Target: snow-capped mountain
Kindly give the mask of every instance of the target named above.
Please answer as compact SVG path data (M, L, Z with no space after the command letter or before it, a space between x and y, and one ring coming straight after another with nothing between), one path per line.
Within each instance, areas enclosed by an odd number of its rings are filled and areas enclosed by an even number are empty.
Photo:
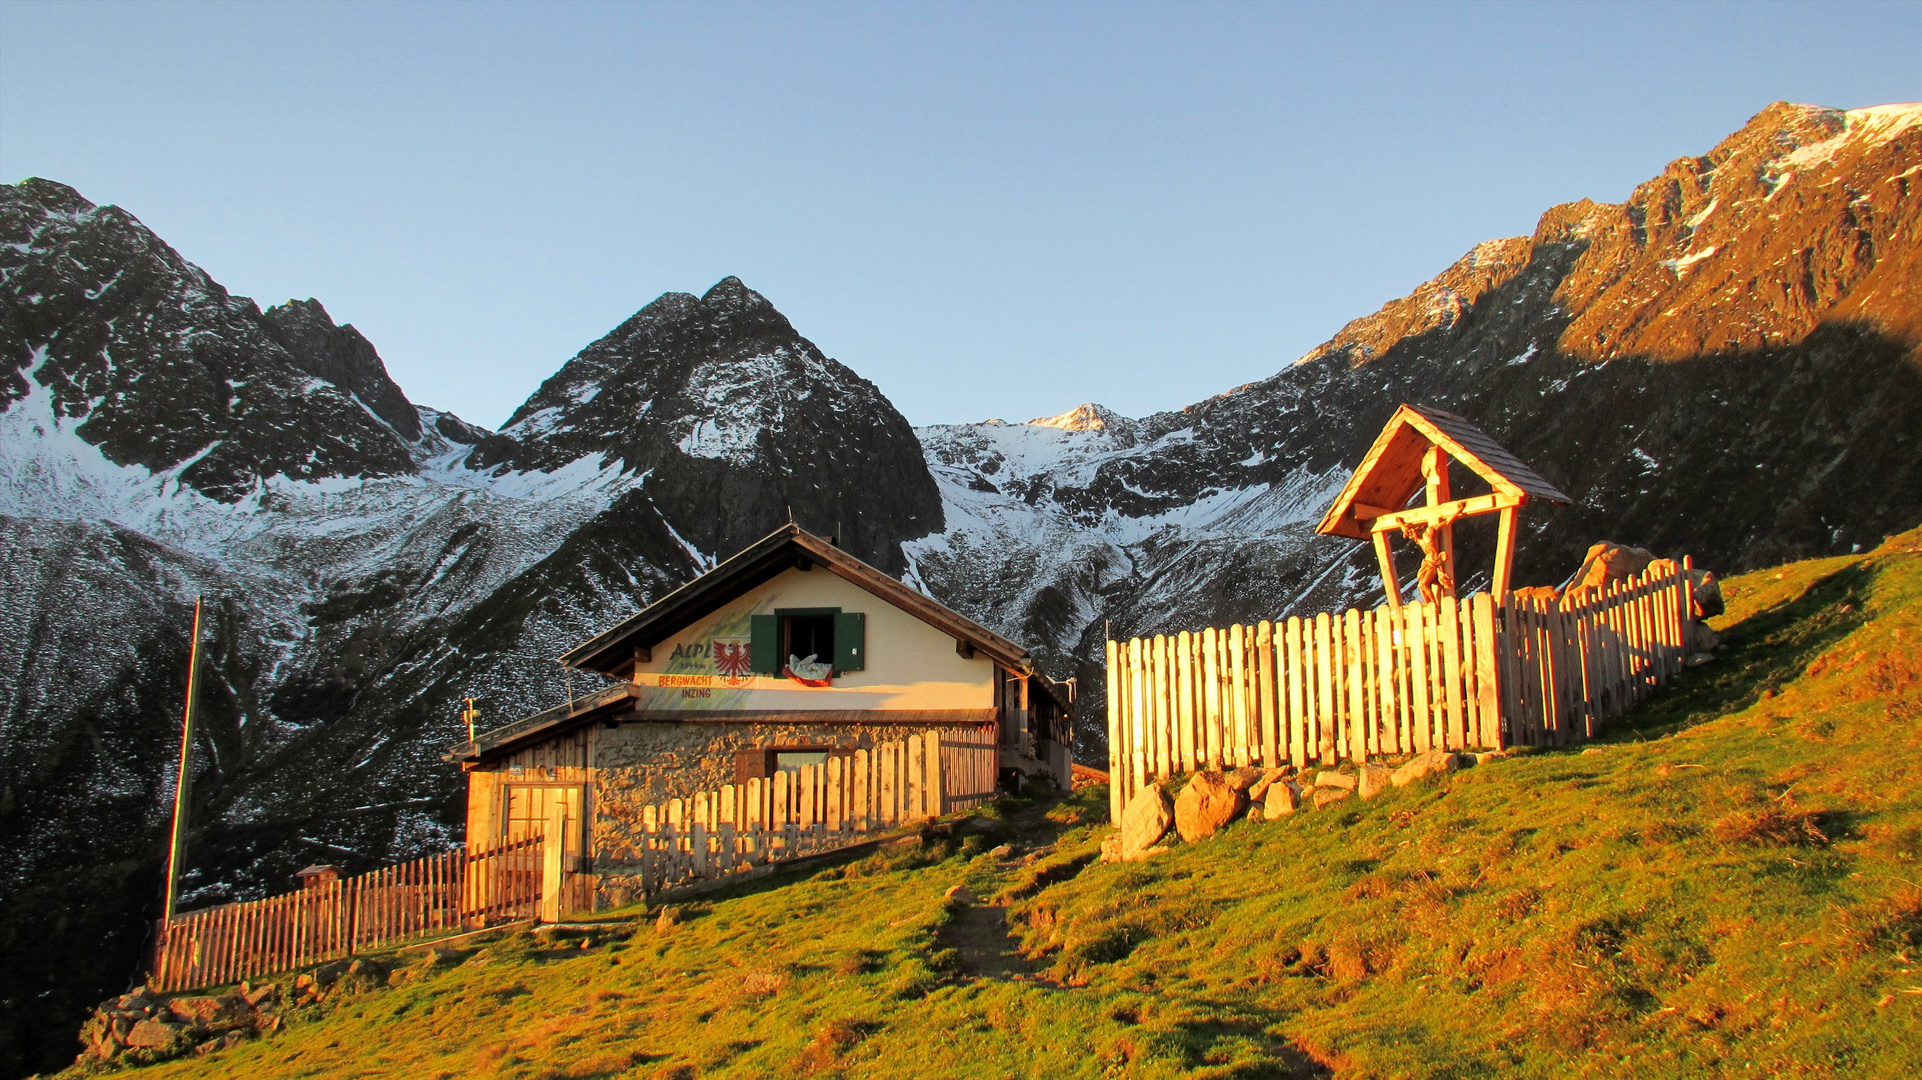
M591 457L617 464L625 473L645 476L657 503L670 508L675 532L708 558L743 548L786 521L790 512L866 560L898 574L902 568L898 541L941 528L941 499L923 467L899 468L920 455L914 432L878 389L804 340L767 300L730 276L699 298L684 294L664 295L563 366L510 419L499 435L483 441L467 463L480 470L548 470Z
M10 1039L38 1039L33 1019L94 1001L134 968L155 896L192 597L208 597L212 652L203 682L189 901L277 889L304 863L376 864L443 847L458 834L458 776L438 756L459 737L458 700L477 696L488 722L503 722L564 700L571 686L552 658L792 516L880 565L903 569L901 543L941 527L941 503L910 426L876 389L802 340L766 300L730 277L703 297L667 294L565 365L498 434L409 402L364 337L309 299L266 310L229 294L121 209L95 206L62 185L36 179L0 189L0 754L0 844L14 856L0 872L10 911L0 933L21 961L0 978ZM46 1048L5 1053L39 1060L69 1050L64 1032Z
M0 843L0 936L14 962L0 967L1 1057L47 1063L71 1051L66 1022L135 969L157 885L191 598L209 596L213 630L197 770L192 888L201 899L271 890L309 861L363 867L413 855L457 836L460 779L439 760L465 696L497 723L559 702L570 686L550 659L788 519L787 515L1037 651L1053 675L1080 677L1082 753L1100 760L1102 639L1324 610L1381 599L1370 551L1311 532L1320 513L1395 406L1409 400L1462 412L1578 499L1578 506L1529 518L1519 568L1524 582L1558 581L1597 538L1642 544L1725 569L1866 545L1922 516L1922 105L1839 111L1778 103L1705 155L1680 159L1621 203L1552 207L1531 236L1492 241L1272 376L1179 410L1130 419L1093 404L1034 421L911 428L878 390L801 338L768 301L731 277L701 296L665 294L562 366L497 433L407 401L367 339L308 299L265 310L230 294L124 212L42 179L0 188ZM1486 566L1488 539L1463 526L1465 565Z
M1586 545L1603 537L1696 556L1700 564L1729 570L1872 544L1922 515L1922 104L1845 111L1776 103L1703 156L1678 159L1621 204L1572 203L1547 210L1533 236L1484 242L1414 293L1356 321L1280 373L1178 411L1129 420L1093 404L1024 424L990 422L919 429L946 506L947 530L907 545L925 587L992 627L1049 652L1057 674L1081 676L1085 717L1098 715L1102 639L1380 602L1372 553L1351 541L1312 536L1314 522L1392 411L1404 401L1438 405L1469 417L1579 500L1568 510L1530 513L1518 568L1524 582L1557 582L1575 567ZM1461 526L1465 565L1485 575L1493 539L1487 524Z

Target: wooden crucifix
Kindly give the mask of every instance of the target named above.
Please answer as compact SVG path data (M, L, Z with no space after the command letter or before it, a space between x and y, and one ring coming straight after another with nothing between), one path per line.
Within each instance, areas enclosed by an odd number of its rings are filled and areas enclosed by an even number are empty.
M1393 563L1392 536L1398 533L1423 553L1415 584L1424 603L1455 597L1458 583L1453 528L1464 517L1499 514L1496 556L1491 589L1498 598L1511 590L1520 508L1535 500L1567 505L1572 500L1463 418L1440 410L1403 405L1391 418L1317 528L1319 533L1372 539L1389 607L1400 607L1402 589ZM1450 477L1450 462L1463 466L1490 486L1490 494L1454 499ZM1425 496L1420 506L1406 506L1418 492Z

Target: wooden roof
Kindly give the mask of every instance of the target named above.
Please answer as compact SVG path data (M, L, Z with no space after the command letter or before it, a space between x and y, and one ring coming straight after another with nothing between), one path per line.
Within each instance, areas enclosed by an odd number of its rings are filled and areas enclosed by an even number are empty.
M1442 410L1403 404L1390 419L1316 529L1318 533L1366 538L1371 534L1366 524L1383 512L1401 509L1426 484L1421 469L1423 456L1430 446L1439 446L1455 460L1484 480L1503 501L1522 506L1535 499L1565 505L1573 500L1462 417Z
M1025 676L1033 671L1027 650L972 621L849 554L827 540L790 524L782 527L642 611L559 657L561 664L611 675L622 672L632 662L635 647L649 648L790 568L806 565L827 570L990 657L1003 667Z

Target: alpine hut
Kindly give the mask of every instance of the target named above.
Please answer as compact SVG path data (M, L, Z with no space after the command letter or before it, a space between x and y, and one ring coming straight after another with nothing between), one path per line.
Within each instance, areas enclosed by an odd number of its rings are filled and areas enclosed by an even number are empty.
M789 524L560 658L562 665L615 680L599 691L476 736L448 751L468 777L467 842L471 849L532 836L564 816L568 862L574 872L619 876L641 849L641 808L726 784L742 785L931 732L945 750L961 747L992 767L948 770L939 806L978 800L1026 776L1068 789L1072 784L1070 687L1039 673L1026 650L839 549L832 541Z

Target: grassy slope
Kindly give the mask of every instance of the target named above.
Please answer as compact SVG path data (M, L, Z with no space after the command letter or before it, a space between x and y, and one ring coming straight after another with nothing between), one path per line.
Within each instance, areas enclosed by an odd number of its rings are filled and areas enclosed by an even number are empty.
M688 923L595 949L549 949L525 936L490 948L486 961L421 969L401 987L339 996L266 1041L146 1071L160 1076L755 1076L817 1072L869 1076L1349 1076L1910 1075L1922 1061L1922 546L1919 529L1868 555L1800 563L1731 581L1725 652L1612 732L1597 754L1571 749L1482 766L1436 782L1274 823L1244 823L1144 864L1080 866L1104 828L1073 823L1099 800L1000 808L1010 827L1057 843L1025 867L977 854L985 841L868 858L779 888L762 885L692 907ZM1037 975L979 979L942 975L995 937L943 905L942 890L960 881L1007 900Z

